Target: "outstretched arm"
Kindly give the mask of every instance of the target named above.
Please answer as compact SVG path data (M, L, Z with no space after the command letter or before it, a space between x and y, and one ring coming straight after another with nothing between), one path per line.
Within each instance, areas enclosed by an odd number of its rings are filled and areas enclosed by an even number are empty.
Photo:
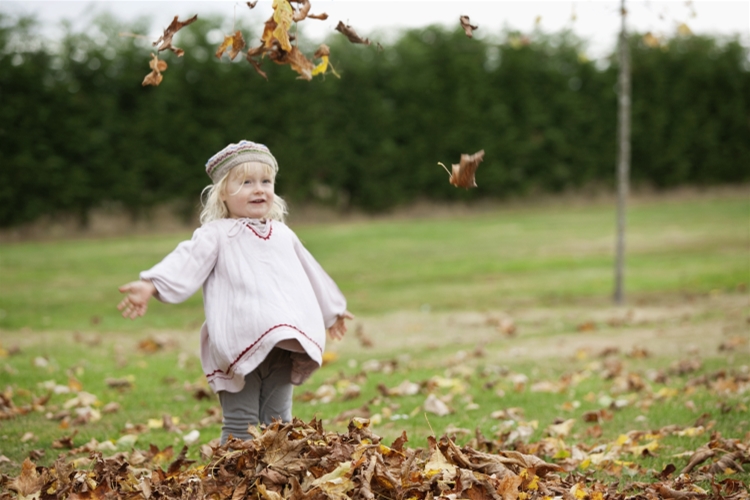
M127 294L118 305L118 310L122 311L122 317L133 319L144 315L147 310L148 302L152 296L156 295L156 289L151 281L143 280L138 280L119 287L119 292Z
M347 331L347 327L345 323L345 319L354 319L354 317L348 310L338 316L335 322L328 330L328 332L332 339L337 340L342 339L344 335Z

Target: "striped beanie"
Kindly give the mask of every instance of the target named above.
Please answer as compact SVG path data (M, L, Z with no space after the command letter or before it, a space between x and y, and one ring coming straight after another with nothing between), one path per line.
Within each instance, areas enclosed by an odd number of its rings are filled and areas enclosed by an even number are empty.
M211 157L206 164L206 172L215 184L217 182L234 167L242 163L249 162L258 162L266 164L272 167L275 175L278 171L278 165L276 159L265 145L244 140L237 143L230 144Z

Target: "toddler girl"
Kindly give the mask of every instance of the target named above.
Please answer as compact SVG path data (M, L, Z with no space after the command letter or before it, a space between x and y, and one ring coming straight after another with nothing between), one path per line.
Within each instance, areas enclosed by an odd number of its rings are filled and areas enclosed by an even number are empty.
M226 147L208 160L206 170L213 183L206 188L200 228L195 231L191 240L182 242L156 266L140 274L140 280L123 285L119 290L126 295L118 306L124 317L133 319L143 315L152 296L163 302L176 303L186 300L202 286L206 319L201 329L201 363L209 384L219 397L223 413L221 442L225 443L230 435L249 440L248 425L271 424L273 419L291 422L292 386L301 384L321 365L327 330L333 339L339 339L348 331L344 320L354 318L346 309L346 300L334 282L305 248L292 230L283 223L287 204L273 192L278 166L276 160L267 147L246 140Z

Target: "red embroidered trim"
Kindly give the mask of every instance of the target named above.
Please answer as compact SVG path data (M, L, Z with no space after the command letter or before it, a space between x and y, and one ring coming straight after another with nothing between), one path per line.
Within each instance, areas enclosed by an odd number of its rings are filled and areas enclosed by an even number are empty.
M273 229L273 226L270 220L268 221L269 227L269 231L267 235L263 236L256 231L250 224L246 223L246 226L258 237L263 240L267 240L271 237Z
M229 375L233 370L234 366L252 350L257 346L264 337L272 331L280 327L288 327L296 330L316 346L321 352L323 351L322 347L305 333L295 326L287 324L279 324L270 328L265 332L255 341L241 352L233 362L228 366L226 371L219 369L217 369L210 373L205 375L207 379L214 377L228 380L234 377Z

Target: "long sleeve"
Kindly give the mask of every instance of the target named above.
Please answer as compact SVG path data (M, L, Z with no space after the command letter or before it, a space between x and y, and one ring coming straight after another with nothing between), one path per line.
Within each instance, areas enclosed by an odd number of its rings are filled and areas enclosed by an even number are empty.
M336 284L295 235L293 239L295 251L311 284L323 316L325 327L330 328L335 322L338 316L345 312L347 308L346 299Z
M202 286L214 268L218 257L219 237L214 227L203 226L194 232L192 239L181 243L157 265L150 269L141 273L139 278L151 281L158 291L157 299L169 303L177 303L186 300Z

